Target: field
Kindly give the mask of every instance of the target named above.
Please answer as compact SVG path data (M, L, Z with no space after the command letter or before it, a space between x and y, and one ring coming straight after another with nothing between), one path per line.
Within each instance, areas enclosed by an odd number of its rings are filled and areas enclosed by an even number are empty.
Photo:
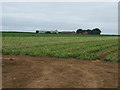
M116 61L120 61L120 59L118 59L118 36L96 35L83 35L55 34L45 34L25 33L2 33L2 87L5 88L118 88L118 62Z
M108 61L119 61L118 58L118 36L104 36L88 35L74 35L56 34L43 34L25 33L3 33L2 42L3 47L2 49L2 53L5 55L9 55L11 54L16 55L20 55L37 56L46 56L62 58L72 58L86 60L96 60L98 59Z

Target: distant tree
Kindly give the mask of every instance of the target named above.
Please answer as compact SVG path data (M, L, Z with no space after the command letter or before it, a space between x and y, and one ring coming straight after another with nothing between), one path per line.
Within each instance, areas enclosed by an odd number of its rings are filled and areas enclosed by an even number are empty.
M39 33L38 29L37 31L36 29L36 33Z
M99 28L96 28L92 30L89 29L85 30L79 29L75 32L78 34L83 34L96 35L100 35L101 31Z
M95 35L100 35L101 31L99 28L96 28L92 30L92 34Z
M92 30L88 29L85 31L87 31L90 36L92 34Z
M86 30L82 30L82 34L83 34L87 33Z
M81 29L79 29L75 32L78 34L82 34L83 32L83 30Z

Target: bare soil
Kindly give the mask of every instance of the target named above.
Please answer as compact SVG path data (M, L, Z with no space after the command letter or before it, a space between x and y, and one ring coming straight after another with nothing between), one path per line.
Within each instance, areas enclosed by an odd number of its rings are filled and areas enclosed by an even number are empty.
M2 58L3 66L2 65L3 72L3 85L2 83L3 88L117 88L118 86L118 63L116 62L108 62L100 60L91 61L87 61L74 59L65 59L49 57L40 57L22 56L15 56L11 55L5 56L3 54Z

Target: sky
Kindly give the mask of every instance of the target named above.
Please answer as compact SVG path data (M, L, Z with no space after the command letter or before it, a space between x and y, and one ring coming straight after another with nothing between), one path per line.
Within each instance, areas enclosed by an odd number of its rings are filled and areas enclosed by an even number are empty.
M116 2L3 2L2 5L2 30L5 31L16 31L35 32L36 29L42 29L40 30L49 29L54 29L59 31L63 30L67 31L68 30L75 31L78 29L89 29L100 28L103 34L118 34L118 3Z

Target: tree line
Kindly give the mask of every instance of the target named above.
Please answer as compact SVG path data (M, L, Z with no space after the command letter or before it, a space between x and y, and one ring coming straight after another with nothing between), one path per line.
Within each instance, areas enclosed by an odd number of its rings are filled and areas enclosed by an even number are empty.
M78 34L82 34L95 35L100 35L101 31L99 28L96 28L91 30L89 29L85 30L81 29L79 29L75 32Z

